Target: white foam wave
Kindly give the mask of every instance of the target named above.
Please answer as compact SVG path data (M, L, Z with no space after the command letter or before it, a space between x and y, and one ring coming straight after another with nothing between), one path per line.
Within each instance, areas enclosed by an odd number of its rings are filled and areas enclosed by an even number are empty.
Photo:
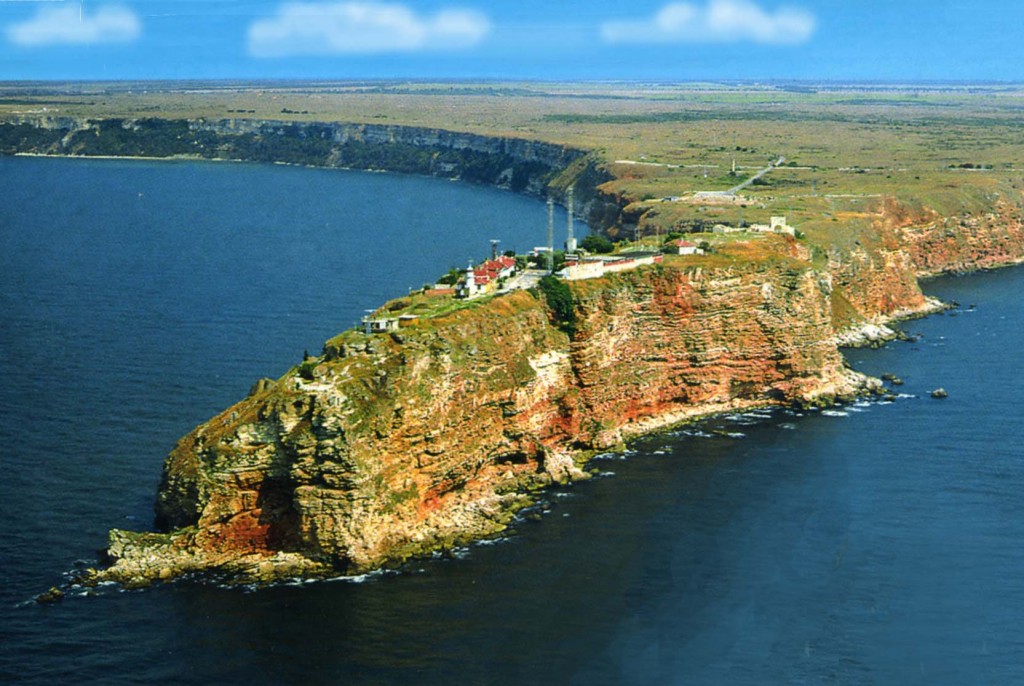
M487 539L483 539L475 542L474 545L479 546L494 546L499 544L504 543L510 540L510 538L506 536L501 536Z
M390 570L376 570L367 573L356 575L347 575L335 577L330 577L322 580L326 583L341 583L362 584L386 576L397 574L397 572Z
M603 460L622 459L622 457L619 453L607 452L605 453L600 453L595 455L590 459L595 460Z

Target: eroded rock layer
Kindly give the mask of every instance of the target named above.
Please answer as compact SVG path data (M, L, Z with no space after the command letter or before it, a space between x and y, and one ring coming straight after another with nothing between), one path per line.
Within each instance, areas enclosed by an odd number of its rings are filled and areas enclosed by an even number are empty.
M156 509L164 534L111 532L110 565L95 577L135 585L198 571L244 581L361 572L502 531L536 488L589 476L582 468L587 454L619 446L628 437L704 414L767 404L828 404L880 386L845 367L836 345L851 331L886 337L883 322L936 307L921 291L917 276L1015 263L1024 255L1024 230L1012 207L949 219L887 203L872 226L845 247L824 252L784 236L756 243L756 250L698 259L669 259L663 264L571 284L574 325L566 328L539 294L520 291L417 322L390 334L347 332L328 342L321 357L304 363L276 381L260 381L250 396L185 436L166 461Z
M167 459L157 504L158 520L169 534L114 533L109 553L115 564L102 575L131 584L197 571L214 571L242 579L362 571L503 530L534 488L587 477L579 462L588 452L617 446L626 437L703 413L771 403L828 403L860 392L865 380L845 367L832 339L829 277L797 258L780 258L718 267L670 264L573 284L577 328L572 340L555 325L542 297L522 291L415 324L392 334L345 333L328 343L322 357L297 368L276 382L258 384L251 396L185 436Z

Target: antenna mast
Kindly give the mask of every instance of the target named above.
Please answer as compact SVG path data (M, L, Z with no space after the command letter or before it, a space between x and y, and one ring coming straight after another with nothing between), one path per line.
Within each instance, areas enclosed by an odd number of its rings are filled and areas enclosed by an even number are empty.
M547 235L547 268L549 273L553 272L553 259L554 213L554 200L550 196L547 201L548 218Z
M567 199L568 231L566 245L566 251L573 254L577 249L577 242L574 236L574 187L569 187L567 195Z

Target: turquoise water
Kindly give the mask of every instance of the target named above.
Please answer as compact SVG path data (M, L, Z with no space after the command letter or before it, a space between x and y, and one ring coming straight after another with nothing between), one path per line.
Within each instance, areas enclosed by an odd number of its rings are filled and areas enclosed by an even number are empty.
M645 440L597 462L605 477L547 495L540 521L523 521L509 540L471 547L451 559L426 560L398 574L250 591L183 583L137 592L112 591L42 607L24 601L56 582L77 560L92 561L110 527L147 527L162 459L179 436L244 394L257 377L278 375L371 307L489 250L489 237L519 249L543 242L545 207L535 199L428 179L252 165L0 159L0 681L15 683L550 683L554 684L1013 683L1024 681L1024 454L1018 436L1024 272L1013 270L931 282L929 292L965 304L959 311L905 325L922 339L848 354L854 367L871 373L894 372L907 382L895 404L862 404L827 413L751 412ZM927 397L939 385L951 393L943 402Z

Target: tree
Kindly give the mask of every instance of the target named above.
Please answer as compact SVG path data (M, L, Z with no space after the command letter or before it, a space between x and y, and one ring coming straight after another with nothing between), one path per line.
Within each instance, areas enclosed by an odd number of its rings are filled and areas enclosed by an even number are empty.
M461 270L455 268L451 268L448 273L439 278L437 283L447 285L455 285L461 277Z
M553 260L552 267L553 271L558 271L562 269L565 265L566 260L565 256L565 252L561 250L555 250L552 256Z
M583 249L593 253L610 253L614 248L612 241L606 237L598 234L590 234L583 238L579 245Z

